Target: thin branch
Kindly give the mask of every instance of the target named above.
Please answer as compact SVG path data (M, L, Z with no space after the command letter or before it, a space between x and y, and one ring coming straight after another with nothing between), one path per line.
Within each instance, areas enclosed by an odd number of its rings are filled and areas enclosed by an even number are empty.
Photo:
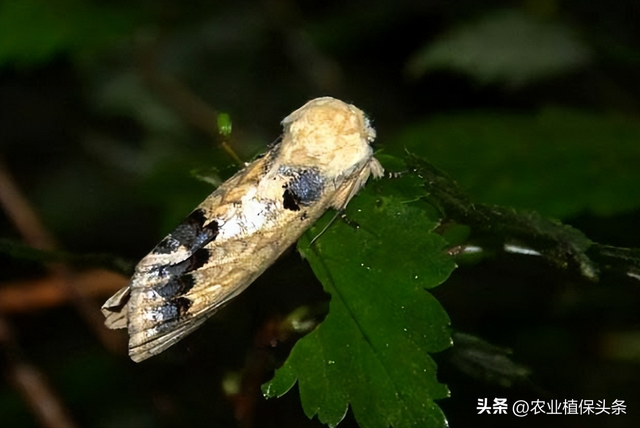
M57 247L53 237L47 231L34 211L27 200L15 185L13 180L6 169L4 163L0 160L0 203L13 224L23 237L32 247L40 249L51 249Z
M63 278L58 275L51 274L43 278L5 282L0 284L0 313L6 314L31 312L64 304L70 303L70 294L66 292ZM84 298L106 298L129 283L129 277L103 269L93 269L75 274L74 280L77 288Z
M140 73L145 82L163 98L167 105L180 115L183 120L207 134L225 150L238 166L242 168L245 164L228 143L225 136L218 130L217 123L218 112L210 106L179 81L174 78L159 74L155 67L155 59L156 47L153 41L145 43L140 49L139 66Z
M18 344L10 324L0 315L0 342L3 352L3 364L7 377L24 398L26 402L33 411L42 426L46 428L73 428L77 426L62 402L49 384L44 374L34 365L24 359L22 351Z
M2 161L0 163L0 203L12 222L29 245L38 249L54 251L57 246L54 237L48 232L32 207L17 186ZM119 336L104 327L102 317L95 304L88 299L79 291L75 273L65 265L57 263L47 265L49 272L60 279L61 292L66 293L76 309L101 341L105 347L115 352L123 351L123 344Z
M256 407L258 403L258 399L262 396L260 387L263 382L264 372L270 357L269 348L282 339L282 321L278 318L268 318L257 332L254 338L253 348L247 356L245 366L242 372L242 376L239 380L239 388L237 393L233 394L228 397L232 404L234 409L234 416L239 427L244 428L250 428L255 426Z

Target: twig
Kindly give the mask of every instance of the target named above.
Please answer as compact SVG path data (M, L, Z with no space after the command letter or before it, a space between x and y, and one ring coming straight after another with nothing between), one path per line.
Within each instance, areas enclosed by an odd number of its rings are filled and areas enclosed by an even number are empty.
M0 161L0 203L11 220L28 244L36 248L46 250L55 250L56 242L52 235L48 232L26 199L16 185L6 168L4 163ZM48 265L48 270L59 279L62 292L66 293L76 309L93 330L105 347L119 353L124 347L119 337L104 327L101 314L91 302L78 290L75 273L63 264L53 263Z
M268 318L257 332L254 338L254 345L247 358L245 366L243 370L238 392L228 397L232 404L234 409L234 416L239 427L244 428L250 428L254 426L257 401L261 396L260 387L263 381L263 377L268 360L270 356L268 349L272 347L274 343L280 341L283 335L282 326L282 321L278 318Z
M13 181L5 167L4 163L0 160L0 203L11 221L26 241L32 246L39 249L51 249L56 247L53 237L49 235L37 216L26 199L15 185Z
M69 302L70 298L69 293L66 292L63 278L58 275L52 274L46 277L35 279L5 282L0 285L0 313L6 314L30 312L36 310L57 306ZM123 275L102 269L93 269L75 274L74 279L77 288L84 298L106 298L121 288L127 285L129 279Z
M139 64L140 73L146 83L158 93L174 111L178 113L184 120L207 134L225 150L238 166L242 168L246 165L226 141L226 137L221 134L217 127L218 112L211 107L176 79L159 74L155 68L155 45L152 41L146 43L142 46Z
M20 348L15 338L11 325L0 315L0 342L3 352L3 363L7 376L24 398L35 414L43 427L50 428L73 428L77 426L54 390L50 387L44 374L35 366L24 359Z

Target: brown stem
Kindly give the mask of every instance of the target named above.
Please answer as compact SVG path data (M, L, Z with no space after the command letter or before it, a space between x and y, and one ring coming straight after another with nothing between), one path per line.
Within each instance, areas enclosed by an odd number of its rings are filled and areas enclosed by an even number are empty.
M35 248L53 251L56 247L55 238L48 232L32 207L17 186L2 161L0 163L0 204L22 236L27 244ZM63 264L57 263L52 263L47 266L50 273L58 279L57 283L60 285L62 292L66 294L76 309L105 346L115 352L119 352L123 347L120 338L111 331L104 327L102 317L95 304L79 291L75 272Z
M49 428L73 428L77 426L55 391L49 384L44 374L35 366L23 358L22 352L13 333L13 329L6 319L0 316L0 342L3 352L3 367L8 378L23 397L25 401L35 414L42 427Z

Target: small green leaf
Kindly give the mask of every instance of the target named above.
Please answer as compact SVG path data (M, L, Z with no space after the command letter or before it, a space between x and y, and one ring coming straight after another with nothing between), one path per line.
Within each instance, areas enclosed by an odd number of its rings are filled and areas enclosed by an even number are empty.
M229 114L224 112L217 115L217 127L218 131L222 136L227 137L231 135L232 129L232 123L231 118Z
M436 380L436 365L428 354L442 350L451 345L448 316L434 297L426 290L442 283L455 267L451 257L446 254L444 238L432 232L438 221L436 213L429 205L418 199L425 193L417 176L406 174L401 177L371 183L348 205L346 222L338 220L310 247L309 242L334 215L330 212L300 240L298 247L331 297L329 314L320 326L297 343L285 364L263 388L267 397L282 396L298 381L302 404L307 417L317 416L323 423L334 426L341 422L350 404L359 425L364 428L399 427L443 427L447 424L444 416L434 401L448 396L448 389Z

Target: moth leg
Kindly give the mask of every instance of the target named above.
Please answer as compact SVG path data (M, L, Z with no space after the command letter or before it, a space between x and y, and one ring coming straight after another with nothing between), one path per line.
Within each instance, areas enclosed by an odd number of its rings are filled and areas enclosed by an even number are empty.
M360 227L359 223L354 220L350 219L346 214L347 213L340 213L340 218L343 222L349 226L354 229L359 229Z
M342 213L341 211L338 211L334 216L327 224L311 241L309 245L310 246L314 244L326 231Z

